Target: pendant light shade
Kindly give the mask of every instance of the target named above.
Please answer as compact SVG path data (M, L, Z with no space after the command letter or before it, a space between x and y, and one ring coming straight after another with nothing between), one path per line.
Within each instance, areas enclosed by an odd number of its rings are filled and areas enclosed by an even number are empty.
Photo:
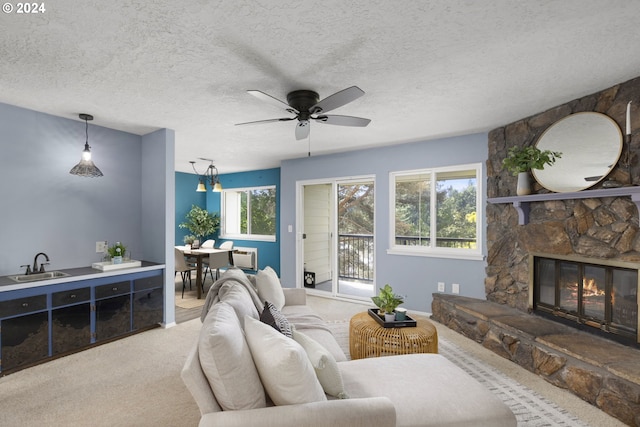
M207 182L211 187L212 192L218 192L222 191L222 186L219 179L218 175L218 171L211 159L199 158L202 160L209 161L210 164L204 174L202 175L198 173L195 167L195 161L190 161L191 164L194 171L199 177L199 181L198 185L196 189L197 192L206 192L207 190L206 186Z
M88 121L93 120L93 116L86 114L80 114L79 118L85 121L85 126L86 140L83 152L82 153L80 162L70 170L70 174L85 177L102 177L103 175L99 168L95 165L91 159L90 147L88 143Z

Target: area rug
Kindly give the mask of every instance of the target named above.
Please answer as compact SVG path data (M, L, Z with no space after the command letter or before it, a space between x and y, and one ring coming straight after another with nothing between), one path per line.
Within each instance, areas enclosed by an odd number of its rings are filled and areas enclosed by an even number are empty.
M439 353L464 370L486 387L506 404L512 411L516 417L519 426L526 427L568 426L575 427L589 427L562 408L556 405L534 391L512 379L488 365L474 358L458 346L439 337L438 345ZM348 320L329 322L327 324L345 354L349 354Z
M185 298L181 298L178 294L175 299L175 305L182 308L188 309L200 307L204 306L205 299L204 295L201 299L197 299L194 295L193 297L188 297L185 293Z

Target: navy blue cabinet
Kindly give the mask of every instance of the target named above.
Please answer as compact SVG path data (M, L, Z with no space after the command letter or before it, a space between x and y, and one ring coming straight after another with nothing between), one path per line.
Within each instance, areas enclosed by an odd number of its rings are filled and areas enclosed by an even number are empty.
M0 376L55 357L83 349L102 342L154 327L163 321L164 301L163 291L164 279L163 268L146 271L49 285L45 283L24 289L0 292Z

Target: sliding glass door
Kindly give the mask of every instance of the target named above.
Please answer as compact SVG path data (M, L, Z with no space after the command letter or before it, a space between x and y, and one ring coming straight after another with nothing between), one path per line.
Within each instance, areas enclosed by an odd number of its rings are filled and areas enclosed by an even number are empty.
M367 299L374 294L374 211L374 181L372 177L359 179L344 179L327 182L317 182L298 185L299 204L298 221L303 231L301 237L298 241L301 266L305 284L311 292L351 298Z

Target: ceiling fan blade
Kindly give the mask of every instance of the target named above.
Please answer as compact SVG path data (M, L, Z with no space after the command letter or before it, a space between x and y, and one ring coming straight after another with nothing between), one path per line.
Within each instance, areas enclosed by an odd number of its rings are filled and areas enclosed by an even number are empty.
M336 125L345 126L366 127L372 120L364 118L350 116L338 115L323 115L313 119L322 123Z
M297 123L295 131L296 140L300 140L305 139L309 136L310 130L310 121L306 120L301 120Z
M247 92L257 98L278 108L283 109L294 114L300 113L295 109L286 103L263 92L258 90L248 90Z
M330 111L351 102L365 94L366 93L356 86L352 86L327 97L320 101L308 110L313 114L315 114Z
M283 121L290 121L296 119L294 118L279 118L275 119L271 119L256 121L240 123L235 124L235 126L244 125L248 125L259 124L276 122Z

